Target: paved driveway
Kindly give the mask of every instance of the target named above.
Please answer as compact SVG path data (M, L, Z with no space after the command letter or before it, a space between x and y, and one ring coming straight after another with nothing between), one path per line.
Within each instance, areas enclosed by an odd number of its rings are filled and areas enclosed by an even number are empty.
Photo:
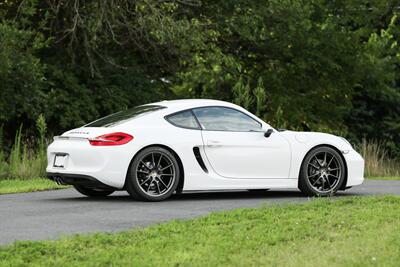
M168 201L154 203L133 201L126 192L118 192L104 199L91 199L84 197L72 189L4 195L0 195L0 244L6 244L18 240L29 240L52 239L58 238L63 235L103 231L114 232L128 229L134 227L147 225L177 219L185 219L205 215L213 211L229 210L237 208L252 207L257 207L263 204L267 204L287 202L302 202L310 200L302 195L297 191L293 191L245 192L241 191L216 193L212 192L193 193L174 196ZM385 181L367 180L362 186L356 187L344 192L339 193L340 197L356 195L394 194L400 195L400 181Z

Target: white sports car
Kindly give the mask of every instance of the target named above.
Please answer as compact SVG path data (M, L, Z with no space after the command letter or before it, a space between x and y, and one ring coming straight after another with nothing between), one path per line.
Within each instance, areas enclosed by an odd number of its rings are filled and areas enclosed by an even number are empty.
M106 196L117 190L127 190L131 196L137 199L151 201L159 201L168 198L175 192L198 190L264 190L278 188L292 189L297 188L308 196L326 196L334 194L338 190L343 190L363 183L364 160L344 138L324 133L277 130L241 107L227 102L212 100L173 100L139 106L107 116L77 129L71 130L55 138L48 148L48 159L47 174L49 178L61 184L73 185L80 193L92 197Z

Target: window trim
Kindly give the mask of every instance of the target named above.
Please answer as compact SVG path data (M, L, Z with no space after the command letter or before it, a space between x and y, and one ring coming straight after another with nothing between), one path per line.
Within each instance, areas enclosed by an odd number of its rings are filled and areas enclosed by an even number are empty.
M199 122L192 109L191 108L189 109L183 110L169 114L165 116L164 117L165 120L174 126L180 128L192 130L202 130L202 128ZM178 125L170 120L170 117L177 115L181 113L188 112L188 111L191 113L195 120L197 125L197 128L189 127L182 126Z
M164 116L164 119L171 124L176 127L180 128L193 130L210 131L229 132L254 133L262 132L263 127L263 123L257 120L251 116L242 111L235 108L226 106L213 105L211 106L203 106L185 109L186 110L181 110ZM204 129L201 124L193 110L199 109L203 109L204 108L224 108L233 110L241 113L246 116L260 125L260 131L243 131L223 130L212 130ZM184 112L188 112L186 111L190 111L194 117L197 123L198 127L199 128L195 128L185 127L177 125L169 120L168 117Z
M241 113L255 122L260 125L260 133L262 130L263 124L257 120L253 118L249 115L237 109L232 107L214 105L212 106L207 106L192 108L192 111L198 122L200 126L203 131L211 131L230 132L236 132L247 133L258 132L256 131L242 131L234 130L236 131L230 130L212 130L204 129L201 125L201 124L193 110L199 109L210 108L221 108L230 109L238 112Z

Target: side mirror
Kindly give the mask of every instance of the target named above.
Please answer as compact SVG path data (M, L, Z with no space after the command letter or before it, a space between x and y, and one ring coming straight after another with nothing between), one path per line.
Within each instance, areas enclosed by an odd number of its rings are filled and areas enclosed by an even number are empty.
M264 134L264 135L266 138L270 137L270 135L274 132L273 129L268 129Z

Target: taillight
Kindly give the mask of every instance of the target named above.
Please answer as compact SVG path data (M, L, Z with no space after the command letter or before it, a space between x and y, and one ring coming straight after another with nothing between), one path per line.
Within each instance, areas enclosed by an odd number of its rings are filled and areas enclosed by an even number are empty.
M90 144L94 146L110 146L121 145L125 144L129 142L134 138L130 135L125 133L119 132L115 132L117 133L112 133L99 136L98 137L89 139Z

